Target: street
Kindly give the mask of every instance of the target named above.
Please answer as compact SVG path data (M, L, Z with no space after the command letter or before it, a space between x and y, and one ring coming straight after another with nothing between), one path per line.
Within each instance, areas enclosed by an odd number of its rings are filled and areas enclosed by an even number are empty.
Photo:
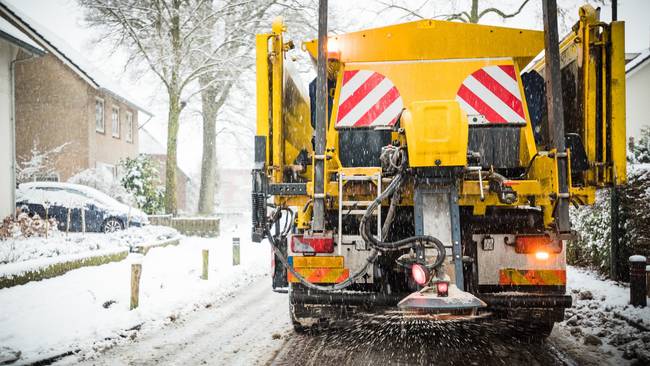
M271 292L268 277L260 279L243 289L239 289L221 302L180 317L161 329L144 329L132 340L127 340L105 351L83 355L60 360L58 364L75 364L80 361L86 365L154 365L159 364L182 365L359 365L367 364L416 365L438 364L449 365L495 365L518 364L539 365L571 365L598 364L598 358L589 358L562 345L567 338L557 330L545 344L532 344L518 341L514 336L504 335L497 327L458 325L448 332L436 325L417 324L402 330L399 325L378 326L376 322L357 322L343 329L326 330L316 334L296 334L289 323L287 295Z

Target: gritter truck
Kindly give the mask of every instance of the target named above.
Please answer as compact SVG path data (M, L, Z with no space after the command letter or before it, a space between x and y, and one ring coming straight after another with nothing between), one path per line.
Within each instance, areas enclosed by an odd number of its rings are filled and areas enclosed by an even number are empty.
M252 172L252 240L269 240L274 253L272 284L274 291L288 292L291 318L297 331L366 311L393 311L417 315L436 321L506 318L544 338L572 303L566 292L566 241L573 237L568 207L594 204L596 190L626 183L624 36L624 22L601 22L598 9L585 5L579 9L579 20L562 40L558 38L554 2L544 1L545 31L510 28L434 20L424 20L337 35L301 42L299 49L285 37L286 25L276 18L269 33L256 35L257 109L254 168ZM309 84L303 84L294 64L296 52L304 52L316 69L317 77Z

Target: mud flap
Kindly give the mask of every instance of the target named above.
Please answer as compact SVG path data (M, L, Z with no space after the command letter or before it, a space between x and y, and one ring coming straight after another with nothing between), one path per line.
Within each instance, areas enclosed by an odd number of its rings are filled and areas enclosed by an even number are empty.
M279 292L286 293L288 288L288 282L287 271L278 257L274 254L273 263L272 285L273 291ZM278 247L285 257L287 254L287 239L284 237Z

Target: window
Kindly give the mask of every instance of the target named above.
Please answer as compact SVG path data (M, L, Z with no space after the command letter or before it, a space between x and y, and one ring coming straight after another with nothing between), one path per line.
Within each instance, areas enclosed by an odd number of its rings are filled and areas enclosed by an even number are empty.
M95 115L96 131L99 132L104 133L105 131L104 110L104 101L101 99L97 98L96 100L95 107Z
M112 136L116 138L120 138L120 125L119 112L119 108L114 106L112 108L111 122L112 120Z
M133 142L133 116L131 112L126 112L126 127L125 125L126 131L126 141L129 142Z

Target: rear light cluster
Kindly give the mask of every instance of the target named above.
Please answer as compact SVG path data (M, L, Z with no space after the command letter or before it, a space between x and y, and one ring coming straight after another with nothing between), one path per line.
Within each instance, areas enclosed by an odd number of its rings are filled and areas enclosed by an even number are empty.
M561 253L562 249L562 241L554 238L548 235L521 235L516 237L515 242L515 252L521 254L529 254L541 252L552 253Z
M548 235L523 235L521 236L517 236L515 240L515 249L516 253L525 254L534 254L537 260L548 260L551 253L557 254L562 252L562 241L554 238Z
M293 253L332 253L334 250L334 238L331 236L319 236L297 235L293 235L291 238L291 249Z

